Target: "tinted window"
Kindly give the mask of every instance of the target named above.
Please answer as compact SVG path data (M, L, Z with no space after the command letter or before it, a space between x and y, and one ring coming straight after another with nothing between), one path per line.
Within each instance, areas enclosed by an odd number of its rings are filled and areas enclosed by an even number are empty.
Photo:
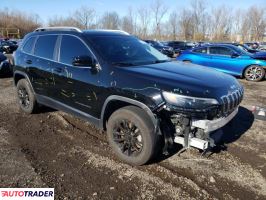
M198 53L208 54L207 53L207 48L205 47L203 48L201 48L193 50L193 52Z
M31 37L31 38L27 40L27 41L23 47L23 51L25 51L27 53L32 53L33 45L34 45L35 37Z
M35 52L34 54L38 56L50 59L53 59L54 51L57 38L57 36L55 35L47 35L45 36L40 36L37 41L35 47Z
M82 41L75 37L66 35L62 37L62 38L60 50L60 62L72 65L73 59L78 56L92 55L88 49L82 42Z
M103 36L87 37L91 42L92 46L106 61L114 64L123 63L126 65L136 65L153 63L160 62L164 62L169 61L169 59L151 46L145 42L138 39L134 37L125 35L119 36Z
M224 47L211 47L209 48L210 54L223 55L232 55L232 51L228 48Z

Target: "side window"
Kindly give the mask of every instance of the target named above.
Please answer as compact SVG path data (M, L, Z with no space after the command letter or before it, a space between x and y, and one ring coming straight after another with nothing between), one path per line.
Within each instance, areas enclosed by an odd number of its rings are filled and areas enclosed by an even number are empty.
M23 51L25 51L27 53L32 53L33 46L35 41L36 37L33 37L29 38L23 47Z
M229 56L232 55L232 51L228 48L224 47L211 47L209 48L210 54L221 55L225 55Z
M60 62L67 64L72 65L73 59L78 56L90 56L91 54L88 48L83 44L81 40L73 36L65 35L62 38L60 50Z
M57 38L57 36L55 35L47 35L43 36L39 36L36 43L35 48L34 54L38 56L43 57L49 59L53 59L54 55L54 51Z
M198 53L207 54L207 48L205 47L203 48L201 48L193 50L193 52Z

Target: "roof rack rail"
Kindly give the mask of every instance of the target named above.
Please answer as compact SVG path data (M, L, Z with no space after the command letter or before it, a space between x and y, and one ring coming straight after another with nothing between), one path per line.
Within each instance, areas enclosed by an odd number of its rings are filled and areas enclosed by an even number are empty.
M35 32L48 31L53 31L57 30L62 31L71 31L82 32L79 28L73 27L67 27L61 26L63 27L42 27L35 29L34 33Z

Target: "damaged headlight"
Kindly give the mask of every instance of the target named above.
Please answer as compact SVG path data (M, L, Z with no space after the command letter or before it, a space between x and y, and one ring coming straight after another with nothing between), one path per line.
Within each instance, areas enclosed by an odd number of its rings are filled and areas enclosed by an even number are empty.
M176 94L169 92L163 92L163 96L167 103L178 107L190 109L203 109L207 108L211 106L217 105L219 104L217 100L216 99L206 98L200 98L187 96Z

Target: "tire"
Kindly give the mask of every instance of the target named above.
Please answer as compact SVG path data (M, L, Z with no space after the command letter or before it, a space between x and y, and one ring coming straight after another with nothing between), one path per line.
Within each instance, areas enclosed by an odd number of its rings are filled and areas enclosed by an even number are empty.
M260 66L256 65L252 65L250 66L246 69L244 73L244 78L245 76L246 80L255 82L262 81L260 80L264 79L265 75L265 69Z
M157 138L158 136L155 130L155 128L150 118L145 111L138 107L134 106L127 106L116 111L111 115L108 121L107 128L107 136L109 144L118 158L127 163L131 165L142 165L148 162L155 154L155 149L157 142Z
M20 80L19 80L16 87L17 87L17 92L18 102L21 110L29 114L35 113L37 110L38 106L35 95L34 94L29 83L26 79L22 79Z

